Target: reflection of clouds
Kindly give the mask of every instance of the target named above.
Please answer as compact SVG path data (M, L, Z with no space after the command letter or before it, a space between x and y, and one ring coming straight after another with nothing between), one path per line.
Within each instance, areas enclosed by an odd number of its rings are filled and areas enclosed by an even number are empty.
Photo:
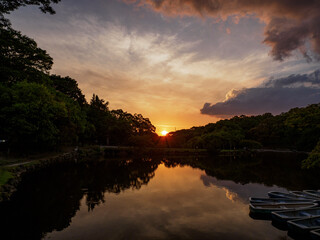
M109 193L105 195L107 200L105 204L96 207L94 211L89 214L83 206L72 220L71 226L63 231L50 233L47 238L63 240L64 239L107 239L222 239L227 240L240 239L256 239L267 240L284 235L275 229L268 223L260 221L255 221L248 216L249 210L247 204L239 201L234 202L226 200L225 191L219 188L207 188L199 178L203 171L189 167L166 168L162 163L158 168L153 179L138 191L125 191L117 195ZM230 191L231 199L234 192Z
M230 191L226 188L222 188L226 193L226 197L233 202L234 202L238 199L238 195L235 193Z
M274 186L275 187L267 187L261 184L257 184L251 183L243 185L239 184L236 183L230 180L218 180L217 178L205 175L201 175L200 178L204 185L204 186L209 187L216 187L224 190L227 198L231 200L232 201L239 201L244 203L248 203L249 201L249 197L267 197L267 192L272 191L286 191L285 189Z

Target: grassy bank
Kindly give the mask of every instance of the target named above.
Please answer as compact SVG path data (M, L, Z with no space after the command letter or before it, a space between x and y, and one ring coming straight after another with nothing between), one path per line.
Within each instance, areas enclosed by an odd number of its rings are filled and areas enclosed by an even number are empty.
M0 187L8 182L13 176L12 172L10 172L8 168L0 168Z

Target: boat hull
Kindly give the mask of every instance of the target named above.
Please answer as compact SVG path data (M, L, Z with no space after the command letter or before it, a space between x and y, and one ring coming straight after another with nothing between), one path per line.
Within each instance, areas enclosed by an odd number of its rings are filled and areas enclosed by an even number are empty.
M290 221L298 219L303 219L312 217L316 217L320 216L320 207L318 207L316 208L307 209L301 210L289 210L276 212L272 212L272 221L273 221L277 224L282 226L286 226L288 221Z
M292 194L300 198L311 199L315 200L320 201L320 197L314 196L311 195L303 191L290 191L290 194Z
M296 198L298 197L294 195L289 193L275 192L268 192L268 196L271 198L287 198L291 199Z
M312 240L320 240L320 230L315 230L310 232L310 236Z
M303 199L284 198L260 198L250 197L249 199L250 203L254 203L269 204L286 203L305 203L316 202L315 200Z
M320 229L320 217L310 217L312 218L294 220L292 221L288 221L288 228L290 232L291 235L305 236L309 236L310 231L316 230Z
M288 210L301 210L315 207L318 205L315 203L301 203L279 204L263 204L255 203L251 203L249 204L250 212L258 214L270 214L273 212Z
M303 192L314 197L320 198L320 191L316 190L303 190Z

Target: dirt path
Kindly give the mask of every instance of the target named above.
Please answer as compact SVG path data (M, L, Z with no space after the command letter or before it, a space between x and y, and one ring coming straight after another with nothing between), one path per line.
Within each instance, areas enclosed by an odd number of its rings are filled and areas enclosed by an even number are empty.
M1 166L4 167L14 167L27 164L31 163L35 161L39 161L37 160L34 160L30 161L24 162L12 164Z

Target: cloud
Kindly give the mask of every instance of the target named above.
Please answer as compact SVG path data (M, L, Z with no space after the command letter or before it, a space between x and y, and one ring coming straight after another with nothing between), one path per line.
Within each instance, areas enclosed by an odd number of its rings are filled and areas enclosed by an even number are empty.
M299 50L308 61L312 59L309 53L309 50L313 51L314 58L319 60L320 52L320 1L308 0L303 1L299 0L264 0L260 1L242 0L173 0L131 0L128 2L137 4L140 6L147 6L158 12L172 16L188 16L211 17L217 19L217 21L225 21L229 16L236 20L242 17L257 17L266 24L265 31L265 38L263 42L272 48L270 54L277 60L282 60L290 56L294 50Z
M151 119L154 124L168 124L177 127L177 129L203 125L219 119L208 115L199 115L199 108L206 98L214 103L222 100L230 89L255 86L271 76L279 77L297 73L310 72L319 68L319 62L306 63L304 59L293 57L281 63L273 61L267 54L267 46L262 44L264 23L252 18L242 18L239 22L240 16L233 16L225 22L217 22L213 19L203 20L197 17L185 18L173 18L158 14L149 9L126 4L120 0L91 0L89 5L87 0L70 0L62 2L55 7L56 15L44 15L35 8L21 8L9 15L14 27L36 40L40 47L46 49L54 59L53 74L68 75L76 79L89 100L93 93L110 102L110 109L121 108L132 113L138 112ZM230 36L226 32L228 27L231 32Z
M276 114L283 112L295 107L302 107L314 103L320 103L320 70L318 70L313 73L308 75L292 75L286 78L275 79L271 79L265 82L261 86L254 88L247 88L240 90L232 90L226 95L226 99L224 102L220 102L213 104L205 103L201 111L202 114L212 115L221 117L239 115L253 115L262 114L266 112L270 112Z
M207 175L201 175L200 178L204 185L204 186L209 187L216 187L222 189L226 192L226 195L230 200L243 202L244 203L248 203L249 199L249 197L251 197L253 192L254 192L256 196L266 196L266 193L272 189L274 191L281 191L285 190L283 188L275 187L276 186L270 187L266 186L256 183L247 183L241 182L241 184L235 182L230 180L217 179L216 177L212 177Z
M320 70L318 70L310 74L305 74L299 75L301 74L296 75L292 75L288 77L276 79L272 79L272 78L264 83L262 85L266 87L300 87L302 86L307 87L311 87L320 88Z

